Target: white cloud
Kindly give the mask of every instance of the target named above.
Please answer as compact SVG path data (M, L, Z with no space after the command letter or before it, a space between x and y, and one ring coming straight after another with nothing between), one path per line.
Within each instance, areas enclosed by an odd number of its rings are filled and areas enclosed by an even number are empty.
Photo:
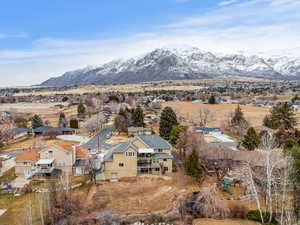
M225 6L233 4L237 2L239 0L225 0L217 4L220 6Z
M22 49L17 51L7 50L0 51L0 85L12 85L35 84L41 82L50 77L61 75L63 72L84 67L88 65L98 65L116 58L123 57L128 57L142 54L155 48L163 47L167 45L187 45L195 46L201 49L218 52L233 52L241 50L246 51L257 52L270 51L276 49L292 49L300 46L300 1L282 0L252 0L248 1L243 1L223 7L218 7L200 15L196 15L170 24L166 24L155 28L154 31L129 35L125 37L117 37L108 39L94 40L69 40L46 38L35 40L31 49Z

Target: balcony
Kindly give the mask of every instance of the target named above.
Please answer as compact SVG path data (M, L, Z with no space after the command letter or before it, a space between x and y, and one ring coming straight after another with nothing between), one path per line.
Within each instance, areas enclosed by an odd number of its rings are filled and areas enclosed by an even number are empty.
M48 174L52 173L55 168L53 167L50 167L46 168L38 168L35 170L35 174Z

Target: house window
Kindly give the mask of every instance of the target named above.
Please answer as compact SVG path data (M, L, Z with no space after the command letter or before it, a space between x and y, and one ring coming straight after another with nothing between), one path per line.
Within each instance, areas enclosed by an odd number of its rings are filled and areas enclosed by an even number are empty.
M168 171L168 167L164 167L164 171Z
M162 149L158 149L158 153L159 151L160 153L164 151Z
M160 171L160 168L155 168L155 171Z
M126 152L126 156L134 156L136 154L133 152Z
M167 161L167 159L163 159L163 161Z
M119 163L119 167L124 167L124 163Z
M27 162L23 162L24 165L27 165Z

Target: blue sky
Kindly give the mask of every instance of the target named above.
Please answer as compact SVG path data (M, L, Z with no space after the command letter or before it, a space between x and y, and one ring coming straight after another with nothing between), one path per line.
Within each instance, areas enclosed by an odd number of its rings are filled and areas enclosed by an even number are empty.
M197 47L204 50L219 52L232 52L240 50L250 52L261 52L282 49L300 48L300 0L157 0L42 0L11 0L1 2L0 15L0 86L36 84L52 76L58 76L67 71L76 69L90 65L97 65L121 57L129 57L141 54L159 47L188 45Z

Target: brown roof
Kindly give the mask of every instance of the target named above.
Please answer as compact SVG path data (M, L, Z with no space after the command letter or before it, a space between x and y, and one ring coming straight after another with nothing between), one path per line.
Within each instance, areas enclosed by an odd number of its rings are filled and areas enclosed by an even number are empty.
M39 158L40 157L39 152L37 149L29 149L31 150L27 150L21 154L17 155L16 157L16 161L29 161L36 162Z
M77 147L76 150L76 156L87 156L89 154L89 150L79 147Z
M73 145L78 145L78 142L64 141L58 141L54 143L56 144L56 145L62 148L67 151L71 152L73 149Z
M55 144L67 151L71 152L73 150L73 146L79 144L78 142L64 141L57 141ZM86 149L79 146L76 146L76 156L84 156L89 154L89 150Z

